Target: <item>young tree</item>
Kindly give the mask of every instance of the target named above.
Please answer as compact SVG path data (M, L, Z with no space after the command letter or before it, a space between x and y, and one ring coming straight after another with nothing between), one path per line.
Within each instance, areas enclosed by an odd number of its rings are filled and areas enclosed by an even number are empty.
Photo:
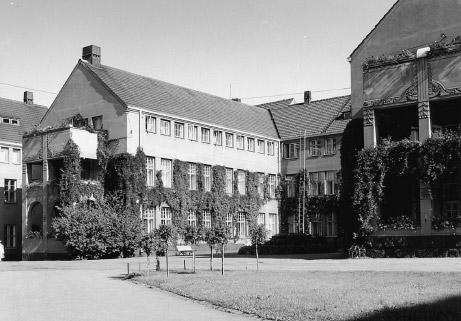
M159 263L157 253L158 250L161 245L158 238L154 232L149 232L151 233L143 233L142 238L141 236L139 247L146 253L147 263L147 271L149 274L150 268L150 257L153 252L155 253L158 267L159 267Z
M172 244L176 241L177 236L177 232L174 226L168 225L160 225L154 232L160 243L161 244L165 254L166 262L167 278L169 275L168 254L168 246Z
M250 227L249 231L251 239L252 244L255 246L255 250L257 267L257 271L259 271L259 262L258 245L264 243L267 237L267 231L264 226L265 225L262 224L258 225L254 225Z
M210 259L210 271L213 271L213 251L214 247L217 243L217 240L215 236L215 232L214 228L206 228L204 234L204 238L205 242L209 245L210 249L210 254L211 252Z
M188 225L184 230L183 236L186 243L187 244L189 244L194 247L192 252L193 258L193 269L194 273L196 272L195 255L195 250L196 250L195 246L198 241L202 239L203 239L203 235L202 230L198 228L194 225Z
M224 275L224 262L225 250L225 246L228 242L230 237L231 237L229 229L225 224L218 224L220 225L216 225L213 227L214 233L215 244L220 244L221 246L222 255L221 258L222 258L221 267L222 275Z

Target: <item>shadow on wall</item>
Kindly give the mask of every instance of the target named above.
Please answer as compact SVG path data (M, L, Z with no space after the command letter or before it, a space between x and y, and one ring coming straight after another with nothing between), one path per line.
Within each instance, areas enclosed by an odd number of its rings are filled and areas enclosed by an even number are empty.
M461 295L458 295L431 302L416 305L407 307L393 308L389 308L373 312L364 316L351 319L347 321L450 321L461 320Z

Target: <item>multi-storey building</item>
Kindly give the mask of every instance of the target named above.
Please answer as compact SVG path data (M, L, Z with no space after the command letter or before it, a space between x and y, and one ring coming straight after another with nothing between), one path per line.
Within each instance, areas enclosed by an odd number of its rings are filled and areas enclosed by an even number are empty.
M350 96L345 96L315 101L311 101L311 93L306 91L303 103L293 103L292 99L284 100L266 104L259 106L270 110L281 140L281 174L285 177L287 185L287 198L301 197L303 190L307 190L308 196L320 196L337 195L339 186L339 173L341 168L340 159L340 149L342 133L350 118L351 113ZM288 233L309 233L315 236L338 237L337 214L333 211L324 216L313 217L307 217L303 210L303 198L298 200L299 206L290 213L282 213L288 220ZM305 187L297 177L302 171L306 176L306 184Z
M22 135L26 132L32 130L39 122L46 111L46 107L33 104L33 92L25 92L23 102L0 98L0 187L2 200L0 200L0 238L3 242L5 249L6 259L18 259L21 257L22 223L21 217L22 191L23 186L22 181Z
M211 189L211 166L221 165L226 168L227 192L232 194L235 178L240 193L245 194L245 171L257 172L268 176L270 200L260 208L259 222L266 225L271 234L278 234L280 221L275 193L279 169L279 139L275 126L267 109L247 105L131 73L101 64L100 47L90 46L83 49L83 59L78 62L40 124L40 128L57 127L65 120L78 114L94 128L107 130L110 141L115 153L135 153L140 147L147 156L147 186L155 186L156 172L161 171L163 185L167 188L172 186L174 159L189 162L190 190L196 189L197 163L204 164L204 190ZM25 143L31 152L25 155L24 176L30 183L32 178L27 176L36 165L41 172L39 186L25 197L23 209L24 225L26 229L32 229L33 209L37 208L42 211L40 231L46 236L49 232L55 199L50 194L53 174L59 166L59 151L63 146L66 138L82 137L82 133L74 128L65 128L57 132L46 131L37 136L26 136ZM172 224L172 212L166 203L157 207L144 209L143 217L148 231L159 224ZM240 239L245 241L248 235L248 228L244 213L238 215ZM95 150L87 152L88 168L95 157ZM203 213L204 225L211 225L210 213ZM50 253L50 245L44 244L39 247L43 253ZM77 144L81 149L89 148L83 139ZM191 213L189 222L196 221L195 213Z

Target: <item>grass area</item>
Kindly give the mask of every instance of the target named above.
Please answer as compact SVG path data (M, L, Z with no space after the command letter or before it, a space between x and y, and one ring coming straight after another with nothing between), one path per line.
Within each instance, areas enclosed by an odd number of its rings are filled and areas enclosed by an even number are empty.
M172 273L167 280L165 273L154 272L149 275L136 276L135 280L187 297L208 302L222 307L234 309L275 320L355 320L366 321L409 320L422 321L451 320L461 320L461 273L382 272L364 271L356 272L297 271L289 272L262 272L230 271L223 277L217 272L205 272L201 271L195 274Z

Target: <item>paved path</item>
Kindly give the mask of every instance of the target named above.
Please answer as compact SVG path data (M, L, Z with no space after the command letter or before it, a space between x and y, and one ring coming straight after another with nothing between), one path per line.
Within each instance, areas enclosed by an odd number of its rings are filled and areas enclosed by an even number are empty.
M75 262L76 269L72 269L72 262L39 262L35 265L31 262L9 263L10 267L23 267L12 270L5 267L5 262L0 262L3 266L0 270L0 320L5 321L46 321L67 321L74 320L78 321L159 320L226 320L250 320L247 316L228 313L156 289L152 289L116 278L114 267L106 266L95 262L94 269L90 267L80 268L79 262ZM119 263L118 268L124 266ZM57 269L52 268L57 264Z

